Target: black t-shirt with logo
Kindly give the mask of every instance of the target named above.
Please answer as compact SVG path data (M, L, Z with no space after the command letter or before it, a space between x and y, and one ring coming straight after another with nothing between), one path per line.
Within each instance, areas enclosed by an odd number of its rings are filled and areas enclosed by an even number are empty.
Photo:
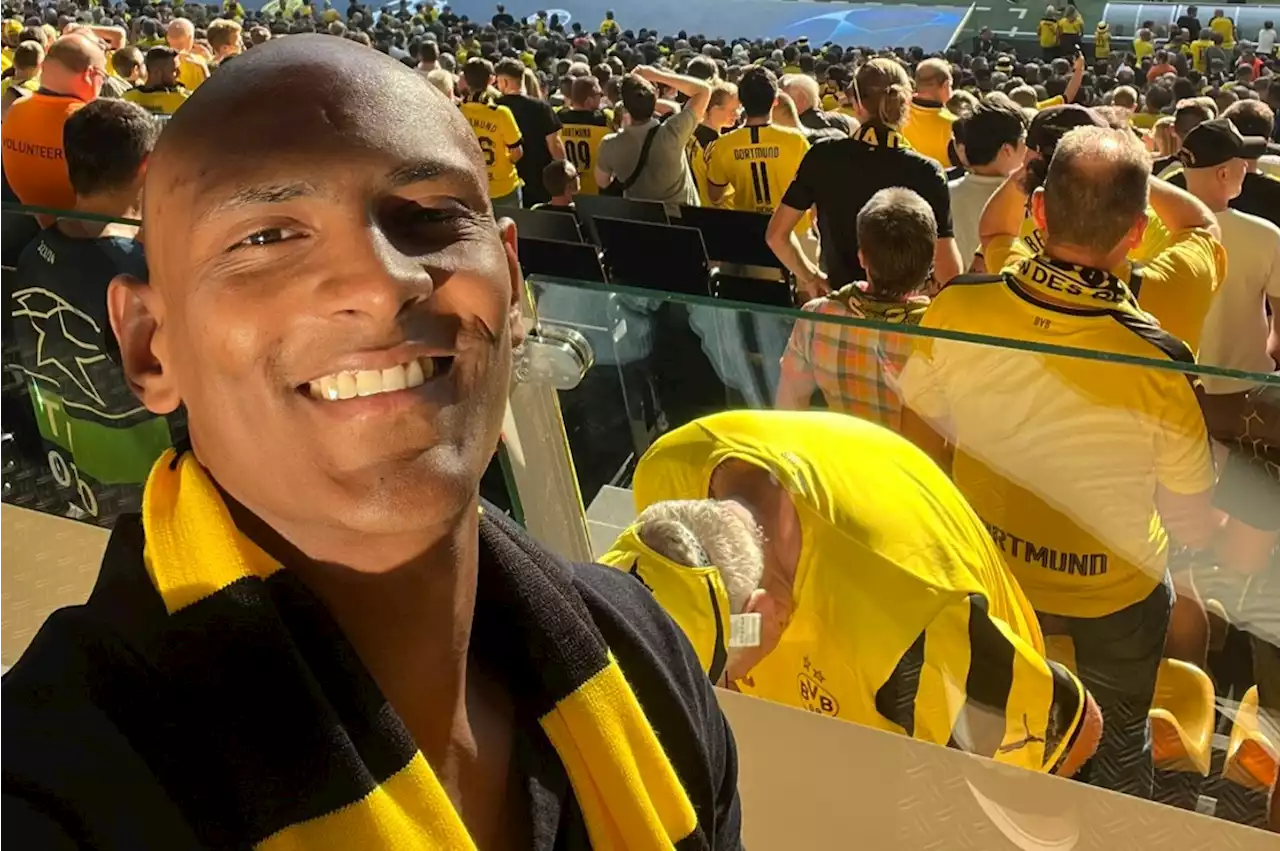
M856 218L862 208L876 192L889 187L905 187L918 193L931 206L937 221L939 238L952 237L954 232L950 208L950 197L945 176L938 163L915 152L897 131L878 125L871 124L861 127L853 138L827 141L811 148L802 161L797 174L781 203L802 211L817 206L823 265L833 289L865 278L865 271L858 260Z
M561 129L562 123L554 109L549 103L520 94L508 94L496 101L510 109L520 130L523 141L523 154L516 164L517 171L524 184L522 193L525 206L548 201L550 197L543 184L542 172L553 160L545 137Z

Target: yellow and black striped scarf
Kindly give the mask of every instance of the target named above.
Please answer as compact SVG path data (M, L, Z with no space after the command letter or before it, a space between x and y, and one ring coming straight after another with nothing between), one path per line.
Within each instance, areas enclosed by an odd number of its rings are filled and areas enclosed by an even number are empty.
M230 845L250 845L262 849L470 849L475 845L432 769L318 601L282 566L238 531L216 487L192 453L168 451L149 476L143 503L146 570L168 613L165 632L182 640L165 640L162 669L193 683L173 709L183 726L206 730L209 736L190 745L191 774L175 785L184 806L198 809ZM494 519L481 518L481 556L474 629L502 630L499 639L520 682L512 686L539 707L540 726L563 763L594 848L668 850L697 830L697 818L690 801L629 684L572 584Z

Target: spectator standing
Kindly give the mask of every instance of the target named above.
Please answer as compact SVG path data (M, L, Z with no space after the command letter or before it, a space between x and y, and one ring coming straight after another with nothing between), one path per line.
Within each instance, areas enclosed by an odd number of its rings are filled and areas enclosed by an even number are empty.
M1213 32L1221 37L1221 47L1228 52L1234 49L1236 42L1236 28L1233 20L1225 16L1223 9L1216 9L1213 16L1210 20L1208 26Z
M866 277L858 255L856 217L868 200L883 187L900 186L914 190L931 205L939 229L934 258L935 283L945 283L960 272L945 175L939 164L912 150L900 132L909 115L911 83L902 66L892 60L877 57L859 68L850 91L861 124L852 139L825 141L811 148L769 224L767 237L772 250L795 276L803 294L812 299ZM807 211L816 207L821 238L820 270L804 256L793 231Z
M917 67L915 77L915 93L911 101L909 117L902 131L903 135L913 148L921 154L937 162L945 169L951 168L949 149L952 139L952 127L957 117L950 113L944 105L952 98L952 76L949 62L943 59L931 58L923 60Z
M1280 329L1280 321L1275 315L1280 307L1280 228L1271 222L1230 208L1229 204L1239 197L1252 165L1268 148L1267 136L1244 136L1227 117L1203 122L1188 135L1178 156L1183 163L1186 188L1214 212L1220 228L1222 243L1230 260L1224 280L1205 319L1198 361L1205 364L1261 373L1274 372L1275 364L1268 352L1268 339ZM1213 395L1245 391L1254 385L1234 379L1203 375L1204 390ZM1267 321L1268 300L1274 316Z
M574 165L578 175L580 194L594 195L599 193L594 171L603 139L611 132L612 113L601 109L602 93L600 82L593 74L571 78L567 105L558 112L566 159Z
M726 132L734 127L738 122L741 109L737 85L715 80L706 113L690 140L687 150L691 170L699 195L699 201L702 206L713 206L707 176L707 157L710 147Z
M1183 14L1178 17L1176 25L1179 30L1184 30L1192 34L1199 34L1203 28L1201 23L1198 18L1198 8L1193 5L1187 7Z
M1058 15L1056 9L1051 5L1046 8L1044 16L1040 19L1037 25L1037 36L1043 59L1048 62L1060 55L1059 45L1060 35L1058 24Z
M40 69L44 59L44 48L36 41L27 41L19 44L13 51L12 74L0 81L0 117L5 116L13 103L38 91L40 87Z
M523 143L523 153L516 165L522 184L523 205L547 202L550 198L542 184L542 172L549 163L565 159L565 148L561 135L561 120L548 102L525 93L524 82L526 68L518 59L508 58L500 61L496 67L496 83L501 96L496 103L509 109L516 120Z
M705 114L712 89L708 82L646 66L639 66L621 82L621 98L628 122L620 132L610 134L601 142L596 172L597 184L602 188L617 180L628 198L663 202L670 214L678 215L680 205L698 205L698 195L686 157L686 146ZM666 86L689 98L682 110L660 123L655 114L657 95L656 85Z
M515 18L507 11L504 5L498 3L495 14L491 17L491 23L494 28L498 30L510 29L516 26Z
M1111 35L1108 24L1105 20L1101 20L1096 24L1094 36L1094 55L1096 60L1108 60L1111 55Z
M209 77L209 69L204 59L193 53L194 41L194 25L187 18L176 18L170 22L166 31L166 36L169 46L178 53L180 63L178 81L188 92L193 92Z
M1177 372L1025 352L922 337L903 372L903 432L943 464L989 529L1048 633L1066 633L1073 639L1079 675L1102 708L1105 731L1090 775L1093 784L1150 798L1153 780L1148 719L1174 597L1166 560L1173 546L1207 547L1213 532L1211 498L1214 473L1194 377ZM921 325L1194 364L1191 348L1162 329L1137 307L1125 282L1111 274L1146 225L1148 201L1174 233L1174 243L1152 264L1186 287L1215 291L1226 269L1214 215L1194 197L1150 177L1148 155L1130 131L1085 126L1068 132L1056 146L1044 187L1031 198L1032 213L1045 236L1044 249L1031 258L1015 252L1026 203L1014 175L987 205L980 226L988 268L1005 270L988 283L948 287L935 297Z
M1257 52L1259 56L1266 57L1273 57L1276 55L1277 41L1277 32L1273 21L1264 21L1262 28L1259 31L1257 38Z
M145 280L146 267L136 225L86 220L72 216L61 218L37 235L18 260L10 309L22 351L40 354L23 364L39 404L38 416L47 421L45 447L53 466L56 458L76 475L65 483L55 475L68 507L64 513L101 522L121 511L138 511L142 486L153 462L172 442L165 421L141 408L119 370L108 312L108 286L118 274ZM64 143L70 182L75 193L74 212L88 216L140 220L144 165L159 132L155 119L138 105L114 99L99 99L73 114L64 124ZM62 333L49 333L57 323ZM75 439L91 433L92 440Z
M781 78L781 88L793 101L797 112L800 124L813 133L835 138L851 135L852 126L847 117L838 113L821 110L820 92L816 80L804 74L787 74Z
M211 71L217 68L225 61L240 54L243 50L243 33L241 24L233 20L221 18L211 22L207 30L207 37L214 54L210 67Z
M487 170L490 200L495 207L506 206L520 207L522 182L516 166L523 155L523 142L518 125L510 109L497 103L494 92L490 88L493 82L493 66L485 59L474 57L469 59L463 69L463 78L467 88L467 94L460 108L476 135Z
M179 82L180 70L180 57L174 49L167 47L153 47L146 54L147 79L144 85L131 89L125 93L124 99L136 103L156 115L172 115L186 100L190 94Z
M764 68L755 67L747 69L738 85L738 95L745 119L744 126L729 132L713 142L706 156L708 189L711 202L742 211L771 214L776 208L793 179L810 145L801 131L772 125L771 114L778 95L777 81L772 72Z
M826 321L801 319L795 325L782 362L776 405L779 409L808 410L815 390L819 390L826 408L853 415L898 432L902 408L897 379L910 353L911 337L906 334ZM891 188L878 191L857 215L858 242L867 280L850 283L828 296L809 301L803 310L816 315L868 319L887 324L917 325L930 301L925 292L938 230L931 208L919 195L907 189Z
M978 224L988 199L1003 183L1006 178L1020 168L1026 155L1027 124L1024 112L1019 108L992 96L980 104L972 113L960 119L955 126L957 152L966 171L963 176L949 183L952 216L955 224L955 237L962 269L971 270L980 245Z
M426 40L420 43L418 50L419 61L418 70L425 75L429 75L431 71L436 70L439 58L439 49L437 43L433 40Z
M1074 5L1069 4L1065 7L1062 17L1058 22L1059 42L1059 55L1069 58L1082 51L1084 20Z
M3 140L3 174L10 187L23 204L68 209L75 203L75 194L69 182L63 144L63 125L72 114L98 97L107 74L105 54L96 44L78 35L60 37L48 49L42 68L40 90L11 107L0 130Z

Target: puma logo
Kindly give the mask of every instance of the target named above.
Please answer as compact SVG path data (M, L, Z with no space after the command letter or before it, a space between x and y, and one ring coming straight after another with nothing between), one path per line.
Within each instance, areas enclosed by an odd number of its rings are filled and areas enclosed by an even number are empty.
M1006 745L1001 745L998 749L997 753L1008 753L1019 750L1034 742L1044 743L1045 739L1031 734L1027 714L1023 713L1023 724L1027 734L1024 738Z

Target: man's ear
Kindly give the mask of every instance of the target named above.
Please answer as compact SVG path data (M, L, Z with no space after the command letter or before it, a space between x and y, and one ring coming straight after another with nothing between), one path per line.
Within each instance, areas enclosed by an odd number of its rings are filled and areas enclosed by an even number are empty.
M1036 226L1042 233L1047 234L1045 211L1045 197L1043 187L1039 187L1034 190L1030 200L1031 214Z
M504 217L497 222L506 254L509 276L511 283L511 296L509 306L509 321L512 346L517 346L525 342L526 330L523 322L524 300L528 297L518 259L517 246L517 229L513 220Z
M167 356L160 331L163 320L163 306L158 293L147 284L129 275L117 275L108 288L107 301L112 329L119 344L120 365L130 388L148 410L159 415L173 413L181 403L181 396L171 373L166 367Z

